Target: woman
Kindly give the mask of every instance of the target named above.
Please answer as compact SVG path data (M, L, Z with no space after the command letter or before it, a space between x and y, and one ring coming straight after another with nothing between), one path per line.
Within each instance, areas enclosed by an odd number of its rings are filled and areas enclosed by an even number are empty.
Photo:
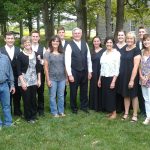
M125 40L125 35L126 35L125 31L121 30L119 32L118 30L117 38L117 42L114 47L120 52L121 55L123 49L127 46ZM117 92L116 99L116 111L120 113L124 111L124 101L123 97L119 94Z
M54 117L65 116L64 111L64 93L66 80L65 67L64 60L64 56L61 44L61 42L60 38L56 35L54 36L52 36L49 42L49 51L46 52L44 56L44 66L46 78L47 86L49 87L50 99L50 105L51 113ZM56 102L56 96L57 97L58 105Z
M97 84L99 78L100 70L100 59L104 51L104 49L102 49L101 44L101 40L99 36L95 36L92 41L93 45L93 48L91 56L92 64L92 68L93 72L92 73L92 77L90 81L90 85L89 102L89 108L96 111L102 111L102 101L101 92L101 88L98 87Z
M150 34L145 34L143 37L143 45L144 49L142 50L142 54L141 63L139 71L140 77L140 81L142 89L143 96L145 101L146 115L147 116L144 122L143 123L143 124L148 125L150 122Z
M100 62L101 66L100 75L98 82L98 86L102 88L102 101L104 105L104 109L108 112L110 113L109 116L110 119L115 119L116 117L116 89L115 91L116 80L119 73L120 61L120 54L117 50L113 48L114 44L114 42L113 38L109 37L108 36L105 40L106 50L102 55Z
M125 112L122 118L122 120L126 120L128 117L130 104L132 99L133 115L131 121L132 122L136 122L137 120L138 103L138 99L137 95L138 91L138 78L137 74L140 61L141 58L140 51L137 47L136 49L135 41L136 37L134 33L133 32L129 32L126 36L126 40L127 46L122 50L121 59L120 70L120 74L118 80L118 93L122 95L124 98L124 102Z
M24 118L30 123L34 123L37 118L36 117L37 110L36 101L36 97L37 87L40 87L41 83L40 76L40 63L38 59L38 55L36 52L32 51L31 44L31 38L28 36L24 36L21 41L22 44L24 48L22 52L21 51L17 59L17 69L19 78L18 79L18 86L20 86L24 105Z

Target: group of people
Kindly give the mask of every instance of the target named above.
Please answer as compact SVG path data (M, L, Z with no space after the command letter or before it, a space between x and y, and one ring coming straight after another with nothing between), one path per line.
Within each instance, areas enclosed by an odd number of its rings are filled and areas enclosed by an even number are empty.
M15 39L12 32L7 32L4 39L6 43L5 47L0 48L0 60L2 64L0 68L0 99L4 116L4 121L0 120L0 127L5 126L12 126L12 113L17 116L22 116L20 102L22 97L24 112L24 119L30 123L35 123L38 114L40 116L44 116L44 89L45 79L49 90L50 111L53 117L65 117L64 109L66 104L66 96L67 92L66 87L66 83L69 82L70 88L70 106L73 114L77 114L79 107L77 101L78 91L78 87L80 87L80 93L79 97L80 101L80 109L86 113L89 113L89 109L97 111L107 112L109 119L115 119L117 115L117 112L124 112L122 120L128 119L130 109L133 109L133 114L131 119L132 123L137 121L138 109L140 103L140 112L147 116L143 124L149 124L150 122L150 74L150 64L149 60L150 52L150 35L146 33L146 29L140 26L139 31L140 41L136 42L136 37L134 33L130 32L125 34L124 30L118 31L117 44L112 37L106 37L104 42L105 48L102 47L102 42L99 36L95 36L92 41L93 47L90 52L88 44L82 39L82 30L77 27L72 30L72 40L68 42L65 39L65 30L62 26L57 29L57 35L52 36L48 44L48 50L39 44L40 37L39 32L33 31L30 36L25 36L21 39L22 49L14 46ZM88 80L90 80L89 95L88 94ZM132 101L132 107L129 105Z

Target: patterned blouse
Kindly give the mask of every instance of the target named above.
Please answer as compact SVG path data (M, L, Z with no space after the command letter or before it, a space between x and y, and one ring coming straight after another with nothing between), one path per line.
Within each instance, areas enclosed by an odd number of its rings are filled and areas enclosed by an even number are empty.
M150 55L149 57L145 56L143 56L141 60L141 71L143 76L149 76L150 74ZM149 78L145 86L148 87L150 87L150 80Z

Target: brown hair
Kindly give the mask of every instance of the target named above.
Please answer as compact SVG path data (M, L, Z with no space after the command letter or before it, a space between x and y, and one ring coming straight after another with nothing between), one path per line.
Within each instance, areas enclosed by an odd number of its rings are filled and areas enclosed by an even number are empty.
M5 39L6 37L7 36L11 36L12 34L14 38L15 37L13 32L11 31L5 33Z
M61 41L58 35L53 35L50 40L48 45L51 53L54 51L52 44L52 41L58 40L59 42L58 51L59 53L63 53L63 51Z
M61 26L57 28L57 33L61 30L63 30L65 33L65 28L62 26Z
M101 40L100 36L94 36L92 40L93 50L92 48L92 53L95 53L95 50L93 42L95 38L98 38L100 41L101 42ZM98 46L102 47L102 43L99 44L101 45Z
M146 48L143 43L143 41L148 40L146 39L150 38L150 34L145 34L144 33L142 42L144 50Z
M37 30L33 30L31 33L32 36L33 33L37 33L40 34Z

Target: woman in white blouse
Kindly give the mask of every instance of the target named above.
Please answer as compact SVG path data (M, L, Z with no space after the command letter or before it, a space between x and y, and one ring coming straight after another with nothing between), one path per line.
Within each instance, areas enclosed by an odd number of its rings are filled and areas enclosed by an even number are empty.
M107 37L105 40L104 44L106 45L106 50L103 54L100 61L101 66L100 75L98 83L98 86L102 88L102 99L104 110L110 113L109 116L110 119L115 119L116 117L116 93L115 86L117 77L119 73L120 61L120 54L117 50L113 48L114 42L113 38L111 37Z

